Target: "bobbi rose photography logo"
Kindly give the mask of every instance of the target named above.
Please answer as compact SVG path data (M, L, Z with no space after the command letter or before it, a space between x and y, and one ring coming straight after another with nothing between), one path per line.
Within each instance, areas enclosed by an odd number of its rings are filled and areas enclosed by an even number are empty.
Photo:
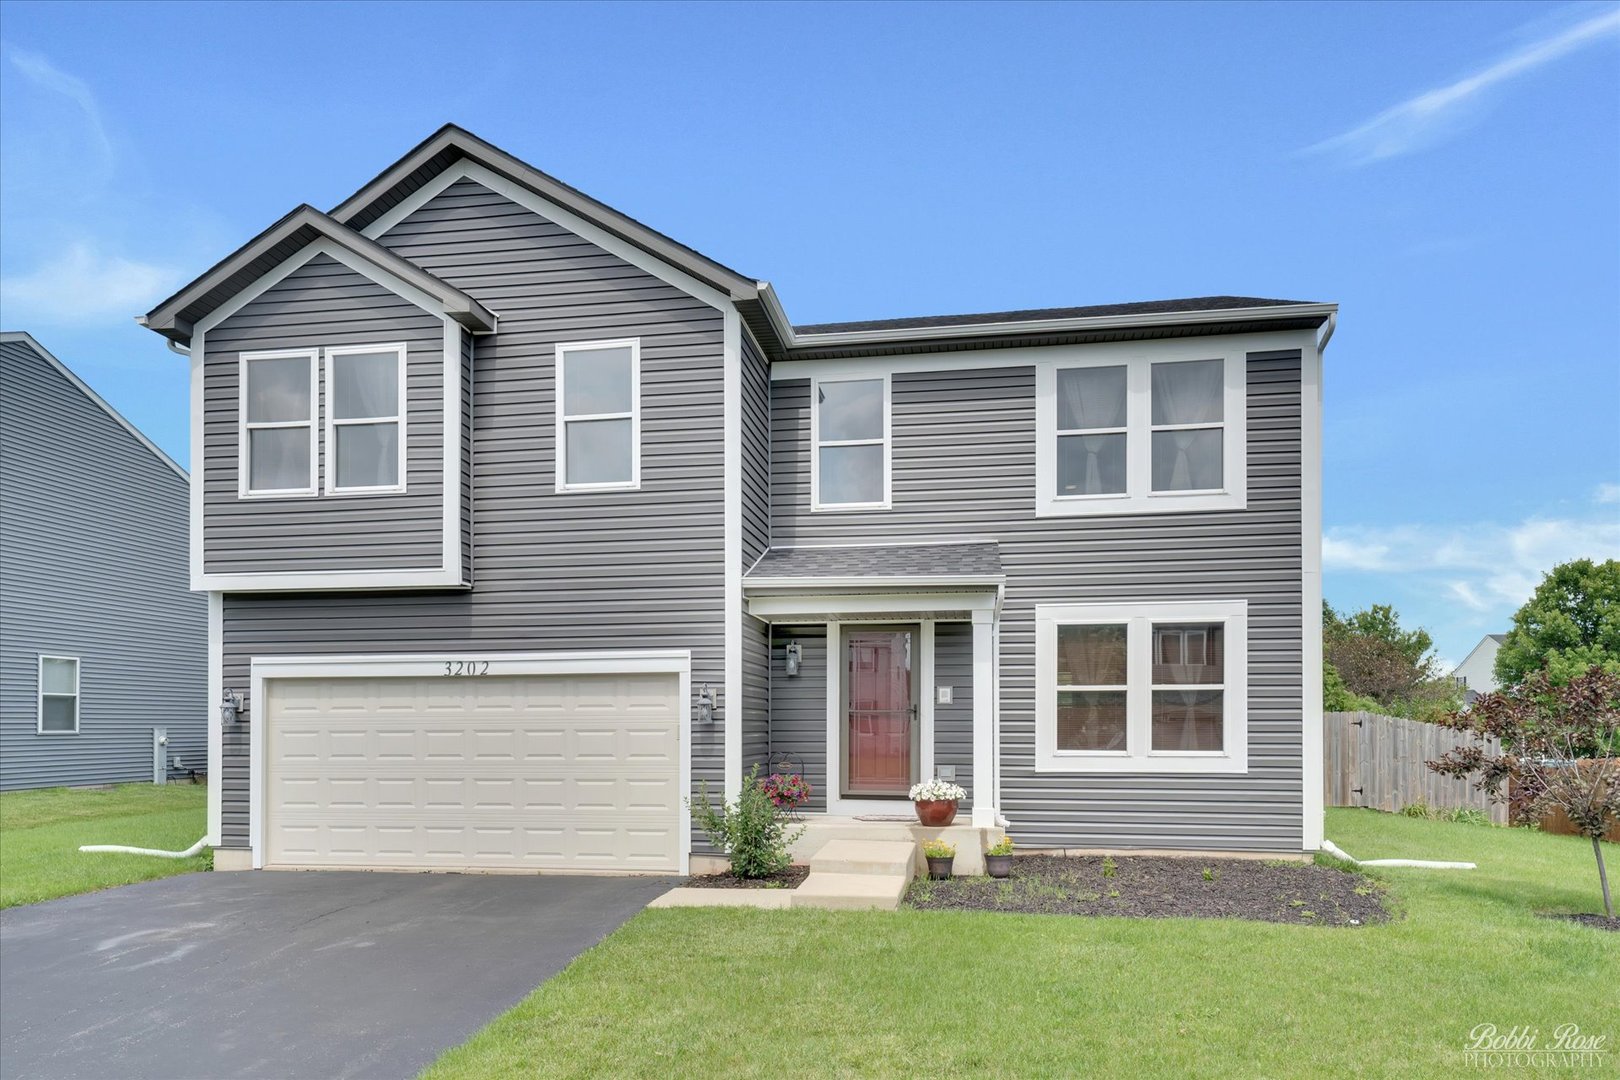
M1493 1023L1480 1023L1469 1032L1462 1055L1464 1065L1484 1067L1564 1068L1586 1066L1602 1066L1611 1055L1608 1034L1584 1034L1576 1023L1561 1024L1545 1035L1538 1027L1514 1026L1505 1030Z

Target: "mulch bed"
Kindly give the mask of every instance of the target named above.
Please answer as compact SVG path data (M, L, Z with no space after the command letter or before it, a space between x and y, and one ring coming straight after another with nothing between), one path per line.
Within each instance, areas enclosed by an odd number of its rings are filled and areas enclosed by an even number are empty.
M1598 929L1614 932L1620 932L1620 918L1610 919L1602 915L1590 913L1576 913L1572 914L1550 914L1543 916L1546 918L1570 921Z
M737 877L729 872L692 876L684 883L685 887L694 888L765 889L793 889L803 882L810 872L808 866L792 865L782 872L769 878L747 879Z
M1389 920L1379 884L1363 874L1295 862L1155 857L1114 857L1110 874L1102 857L1026 856L1015 857L1010 879L979 877L913 882L904 903L917 909L1002 911L1019 913L1112 916L1232 918L1305 925L1353 926Z

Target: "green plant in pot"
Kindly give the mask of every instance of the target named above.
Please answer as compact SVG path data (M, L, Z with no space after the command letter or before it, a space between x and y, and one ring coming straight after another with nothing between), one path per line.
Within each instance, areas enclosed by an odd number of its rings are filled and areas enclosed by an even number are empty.
M955 819L959 802L967 796L965 790L956 784L936 778L912 786L909 796L914 803L919 822L925 826L940 827L950 825Z
M986 850L985 857L986 871L991 878L1008 878L1010 875L1015 844L1010 836L1004 835Z
M953 876L952 868L956 851L955 845L939 839L932 839L923 843L923 852L928 865L928 877L933 880L948 880Z

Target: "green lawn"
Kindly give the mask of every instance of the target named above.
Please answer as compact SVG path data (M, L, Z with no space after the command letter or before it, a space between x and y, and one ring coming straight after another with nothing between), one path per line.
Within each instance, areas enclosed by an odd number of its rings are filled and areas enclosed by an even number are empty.
M80 844L119 844L170 850L187 850L206 831L206 786L131 784L104 790L56 788L0 794L0 908L210 868L211 852L183 860L105 853L81 853L77 849Z
M1327 836L1356 856L1461 859L1480 863L1478 871L1380 870L1401 915L1387 926L1332 928L1207 920L1145 920L904 911L896 914L692 909L645 911L428 1071L430 1080L543 1074L549 1076L1042 1076L1101 1075L1273 1077L1347 1075L1430 1077L1466 1071L1459 1055L1476 1023L1538 1026L1547 1037L1562 1022L1609 1038L1604 1067L1572 1069L1570 1075L1601 1075L1620 1059L1620 1015L1614 1000L1620 973L1620 935L1537 917L1536 911L1600 911L1594 864L1587 841L1520 831L1418 820L1357 810L1330 810Z

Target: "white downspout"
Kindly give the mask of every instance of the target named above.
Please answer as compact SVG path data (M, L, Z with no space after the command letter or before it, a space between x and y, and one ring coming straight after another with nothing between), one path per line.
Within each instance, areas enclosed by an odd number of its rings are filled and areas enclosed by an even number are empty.
M174 859L189 858L199 854L209 846L208 837L204 836L189 848L183 851L171 851L115 845L86 845L78 847L80 852L95 853L122 853Z

